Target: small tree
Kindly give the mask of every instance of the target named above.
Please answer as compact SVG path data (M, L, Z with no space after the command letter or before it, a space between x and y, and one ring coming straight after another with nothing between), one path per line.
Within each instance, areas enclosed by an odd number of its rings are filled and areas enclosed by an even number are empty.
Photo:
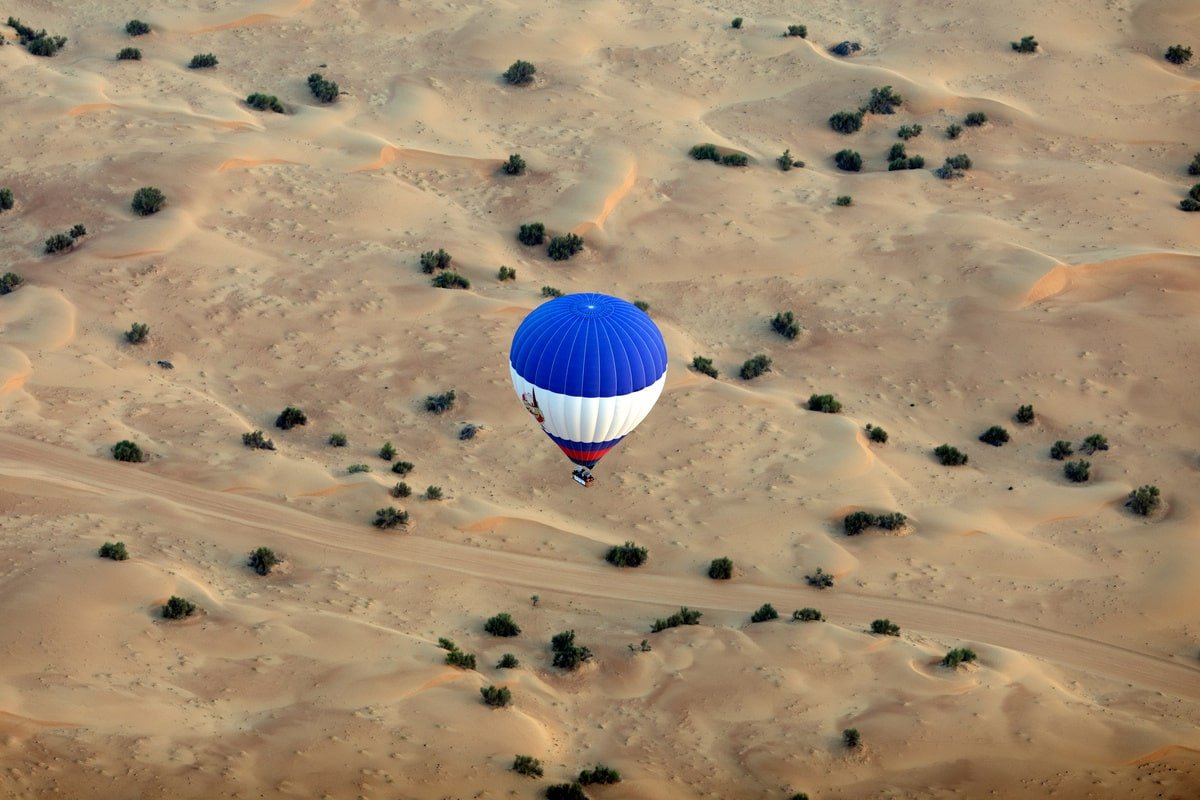
M400 526L404 526L408 524L409 515L407 511L402 511L395 508L389 505L389 507L381 508L375 512L374 526L381 529L390 529Z
M613 546L606 553L605 560L609 563L619 567L638 567L645 563L648 557L648 548L638 546L633 541L627 541L623 545Z
M899 626L888 619L884 618L872 621L871 626L871 632L875 634L891 636L899 636L900 630Z
M335 447L345 447L348 443L348 439L345 433L336 432L331 434L328 440L328 445Z
M474 439L477 435L480 427L472 423L468 423L460 429L458 436L459 440L467 441Z
M255 431L244 433L242 439L244 446L253 449L267 450L272 451L276 449L275 445L272 440L266 437L261 429Z
M448 271L444 271L434 276L431 281L431 285L436 288L449 289L470 289L470 280L456 272Z
M484 627L485 632L497 637L513 637L519 635L521 630L508 612L502 612L486 620Z
M656 633L671 628L678 627L684 625L698 625L699 621L702 616L702 612L685 607L681 607L678 611L665 618L658 618L651 626L651 632Z
M592 654L589 648L575 644L575 633L572 629L560 633L552 637L551 644L553 655L552 662L553 666L571 671L575 670L584 663L592 658Z
M128 22L125 27L126 32L130 37L135 37L147 34L151 32L151 26L143 21L137 19L133 19Z
M1051 446L1050 453L1051 458L1060 461L1073 454L1073 448L1070 442L1063 440L1058 440Z
M947 138L953 140L959 138L963 131L963 127L956 123L947 126L946 133Z
M412 492L411 487L405 482L397 482L390 491L391 496L395 498L402 499L411 496Z
M519 665L519 661L516 656L510 653L504 653L497 665L497 669L508 669L517 668Z
M989 121L985 112L969 112L964 119L964 124L969 127L979 127L984 125Z
M268 110L281 114L285 112L285 108L276 96L262 93L253 93L246 98L246 103L257 110Z
M864 113L862 110L853 112L843 111L837 112L830 116L828 121L831 128L835 131L846 135L854 133L861 130Z
M779 615L770 603L765 603L751 615L751 623L758 623L778 619Z
M739 373L742 380L750 380L758 377L767 372L771 371L772 360L764 354L758 354L744 362Z
M733 29L741 29L743 25L743 17L736 17L731 20L730 27Z
M957 466L965 464L969 461L968 456L949 444L943 444L934 449L934 454L939 460L942 465L949 466Z
M771 319L771 326L774 331L789 340L793 340L797 337L801 330L800 326L796 321L792 311L787 311L778 313Z
M112 454L114 459L122 462L139 463L145 461L145 455L138 445L129 440L121 440L111 448Z
M215 55L211 53L199 54L194 55L188 65L188 68L193 69L211 68L217 66L219 62Z
M517 274L515 269L502 265L499 269L497 277L499 281L503 282L513 280L515 280Z
M807 33L808 33L806 25L800 24L789 25L785 36L792 37L807 38Z
M364 463L357 463L355 464L351 464L347 469L348 474L353 474L368 473L371 471L370 466Z
M834 575L823 571L823 569L818 567L814 573L805 576L805 580L809 585L819 589L824 589L833 587L834 583Z
M856 728L843 729L842 736L843 744L850 749L858 749L861 745L861 736L859 732Z
M142 56L140 49L133 47L124 47L118 53L117 60L141 60Z
M543 777L543 768L541 762L537 759L528 755L516 755L513 763L512 770L522 775L533 777Z
M1191 48L1180 44L1170 46L1166 51L1164 58L1171 63L1177 65L1181 65L1186 63L1191 60L1193 53Z
M1081 446L1081 450L1084 454L1091 455L1098 451L1106 451L1110 448L1106 437L1100 434L1092 434L1085 438Z
M956 648L947 652L941 662L942 667L954 668L963 663L971 663L977 661L977 655L971 648Z
M834 414L839 413L842 409L842 404L831 394L812 394L807 403L807 409L811 411Z
M1031 424L1035 421L1035 413L1032 405L1020 405L1014 418L1017 423L1026 425Z
M848 195L838 196L835 200L835 205L842 207L847 207L852 205L853 201L852 197Z
M511 85L522 86L532 83L537 70L535 65L527 61L521 60L517 60L503 73L503 77L507 83Z
M466 653L456 648L447 652L445 659L445 664L465 670L474 670L476 667L476 658L474 654Z
M601 764L589 770L584 770L580 772L578 780L580 784L585 785L598 784L602 785L615 784L621 781L620 773L616 770L605 765Z
M1090 477L1090 462L1081 459L1079 460L1067 462L1064 466L1064 476L1073 482L1080 483L1088 481Z
M193 615L197 610L196 605L187 599L177 596L173 596L168 599L166 604L162 606L161 613L164 618L173 620L187 617Z
M862 165L862 159L860 154L856 151L844 149L835 154L834 158L835 164L838 168L844 171L857 172L861 171Z
M123 542L106 542L101 545L99 549L99 557L118 561L123 561L129 558L126 546Z
M548 255L553 260L560 261L569 259L583 249L584 241L581 237L573 233L555 236L550 239L548 247Z
M724 166L742 167L747 166L749 162L749 158L746 154L740 153L730 153L722 156L720 162Z
M795 160L792 156L789 149L785 149L781 155L775 160L782 171L789 171L794 167L804 167L804 162Z
M794 611L792 617L793 621L809 622L814 621L824 621L823 613L814 608L808 607Z
M521 225L517 234L518 241L527 246L534 246L541 245L545 240L545 226L540 221Z
M907 522L907 517L903 513L897 512L893 512L874 516L874 525L892 531L898 530L905 526Z
M896 107L902 105L903 101L901 95L894 91L891 85L880 87L872 88L865 107L870 114L894 114Z
M320 102L327 104L334 102L337 98L340 92L339 87L337 83L326 79L319 73L311 73L307 79L307 83L313 96Z
M247 565L253 569L259 576L265 576L269 574L275 566L279 565L282 561L270 547L259 547L250 553Z
M389 462L393 460L397 451L391 442L385 442L380 449L378 454L381 459Z
M443 270L449 268L452 262L452 257L448 252L441 248L436 251L427 251L420 254L419 261L422 271L427 274L431 274L440 269Z
M923 130L922 126L918 124L913 125L907 125L901 126L898 130L898 137L907 141L920 136Z
M126 341L132 344L138 344L142 343L148 338L149 332L149 325L142 323L133 323L129 331L125 331L124 336Z
M1010 42L1012 49L1020 53L1033 53L1038 50L1039 44L1033 35L1028 35L1021 38L1020 42Z
M165 196L162 191L154 187L142 187L134 193L131 203L132 209L141 216L151 216L161 210L165 203Z
M1148 516L1158 509L1161 503L1161 494L1159 488L1153 485L1143 485L1130 493L1129 497L1125 505L1135 513L1142 516Z
M714 379L718 378L718 370L714 367L711 359L703 356L695 356L691 364L692 369Z
M734 565L732 561L726 557L712 559L708 572L708 576L712 579L717 580L728 580L733 577Z
M865 431L869 440L876 443L885 444L888 440L888 434L886 430L878 426L868 423L865 427Z
M44 253L51 254L72 249L75 244L75 239L68 234L62 233L58 233L51 236L46 239L44 245Z
M861 51L862 47L860 43L846 40L839 43L828 48L829 52L837 56L846 57Z
M506 687L497 687L493 685L485 687L481 687L480 692L485 704L492 707L505 707L511 704L512 700L511 691Z
M507 160L502 166L502 169L505 174L514 176L523 175L526 171L527 166L525 161L520 154L511 154Z
M556 784L548 786L545 791L545 796L546 800L587 800L587 796L578 782Z
M443 491L441 487L436 485L429 485L424 494L425 499L431 501L438 501L443 499Z
M1008 432L1003 428L999 426L991 426L978 437L980 441L998 448L1010 440Z
M873 514L862 511L855 511L845 516L843 520L843 527L846 534L851 536L860 534L875 523L875 518Z
M428 412L440 415L452 409L456 402L456 395L455 390L451 389L440 394L427 396L424 402L424 409Z
M543 286L541 289L541 296L544 298L555 298L563 296L563 292L555 287L549 286Z
M636 308L644 313L648 314L650 308L650 304L646 301L640 300L635 300L633 304Z
M404 476L411 472L414 466L411 462L403 461L398 461L392 463L391 471L398 475Z
M4 187L6 188L0 188L0 211L7 210L11 210L14 206L14 194L10 188Z
M278 415L275 423L276 427L286 430L307 424L307 417L303 411L296 407L288 406Z
M689 155L696 160L710 160L716 162L720 162L720 153L714 144L710 143L704 143L693 146L689 151Z

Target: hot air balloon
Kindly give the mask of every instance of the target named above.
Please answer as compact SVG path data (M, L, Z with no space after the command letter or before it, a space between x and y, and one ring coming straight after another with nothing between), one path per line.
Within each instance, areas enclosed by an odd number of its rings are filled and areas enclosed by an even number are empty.
M584 487L592 482L591 468L646 417L664 389L668 353L661 333L647 314L625 300L595 292L561 296L538 307L523 320L515 333L510 350L510 373L517 396L549 437L578 468L572 475Z

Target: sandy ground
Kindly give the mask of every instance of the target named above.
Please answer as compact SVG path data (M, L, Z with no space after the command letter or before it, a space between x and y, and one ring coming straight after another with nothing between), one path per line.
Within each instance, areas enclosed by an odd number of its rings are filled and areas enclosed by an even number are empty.
M0 269L26 278L0 308L0 797L528 798L598 762L620 769L622 783L588 791L601 798L731 798L1194 797L1200 794L1200 372L1200 216L1179 212L1200 127L1200 67L1165 62L1167 45L1200 46L1200 9L1192 2L830 3L699 6L670 2L474 3L295 0L168 5L27 0L5 11L70 40L52 60L0 46L3 166L17 206L0 214ZM672 354L666 392L642 427L604 460L586 492L510 391L505 348L545 286L646 300ZM906 149L933 167L959 152L975 163L959 181L885 168L898 126L923 125ZM565 263L516 242L516 227L532 220L586 237L584 253ZM905 103L845 137L825 123L888 84ZM1048 447L1104 433L1088 484L1066 482ZM416 465L407 483L444 487L442 502L388 497L396 478L375 452L387 440ZM419 252L442 246L473 285L468 291L436 290L417 266ZM576 674L550 667L549 637L571 628L597 657ZM839 521L852 510L904 512L907 529L845 537ZM606 547L632 539L650 549L646 566L622 571L603 563ZM704 141L749 155L745 170L690 160L687 149ZM1122 507L1131 488L1159 485L1166 508L1145 520ZM263 579L244 567L247 552L263 544L287 556L285 567ZM705 612L700 625L649 634L650 623L685 604ZM90 232L71 253L43 255L44 239L81 222ZM394 502L412 514L406 532L371 528L373 510ZM128 205L138 186L162 188L167 208L142 219ZM344 90L335 105L317 105L304 83L319 70ZM498 76L517 57L539 66L534 86L510 88ZM176 593L196 601L200 616L164 623L157 609ZM487 636L483 620L509 610L524 630L515 640ZM110 445L128 437L152 455L141 466L112 462ZM475 672L444 665L443 635L479 657ZM460 402L441 418L422 411L423 397L454 387ZM525 779L508 769L516 752L542 759L545 779ZM252 91L279 95L289 113L259 113L242 102ZM271 425L284 405L303 407L310 424L284 433ZM741 361L763 352L774 370L753 382L735 377ZM789 309L803 326L793 342L773 334L767 320ZM971 455L966 467L941 467L930 450L947 441ZM477 690L491 683L512 688L512 707L489 710ZM834 393L845 406L838 416L804 410L810 393ZM978 663L948 671L937 661L957 645L977 650ZM845 146L863 153L862 173L839 172L830 157ZM734 581L710 582L705 568L718 555L736 561ZM240 435L260 428L277 442L275 453L244 449ZM951 142L944 130L974 110L990 119ZM100 543L121 540L132 554L123 564L96 558ZM1013 434L1001 449L975 440L994 423ZM135 321L151 325L149 341L130 346L121 335ZM714 359L717 382L687 369L696 354ZM819 566L837 578L824 593L803 582ZM827 623L791 622L792 609L820 607ZM845 38L865 47L849 60L825 52ZM498 172L511 152L530 164L523 177ZM750 625L750 612L769 601L781 620ZM899 638L868 633L881 616L902 626ZM782 173L774 160L786 148L807 167ZM131 41L122 27L137 16L155 30ZM219 67L189 71L190 56L210 51ZM1042 44L1032 56L1008 47L1026 33ZM887 445L866 441L867 422L888 429ZM1029 427L1010 419L1024 402L1038 411ZM846 727L862 732L863 749L842 747ZM515 671L493 667L506 651L522 661ZM482 426L475 441L457 440L464 423ZM132 44L144 60L113 60ZM803 22L808 40L780 35Z

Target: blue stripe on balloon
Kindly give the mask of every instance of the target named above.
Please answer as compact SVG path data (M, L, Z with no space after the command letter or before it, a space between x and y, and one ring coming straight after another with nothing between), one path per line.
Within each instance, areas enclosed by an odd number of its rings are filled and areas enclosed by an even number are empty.
M546 435L554 441L573 462L590 469L613 447L625 438L624 436L608 441L592 443L576 442L556 436L546 431Z
M666 347L660 332L648 315L623 299L595 293L582 293L557 298L540 306L528 315L515 333L510 352L511 365L521 377L540 388L566 395L580 397L612 397L633 393L653 384L665 373L667 365Z

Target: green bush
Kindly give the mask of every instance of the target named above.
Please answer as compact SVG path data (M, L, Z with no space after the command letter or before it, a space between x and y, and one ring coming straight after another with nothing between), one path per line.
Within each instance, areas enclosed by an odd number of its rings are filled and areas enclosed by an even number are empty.
M689 151L689 155L696 160L711 160L715 162L720 162L720 155L715 145L710 143L694 145Z
M1195 176L1200 175L1200 151L1194 155L1194 156L1187 169L1188 174ZM0 208L11 208L11 192L8 193L9 201L7 206L4 205L4 192L8 190L0 190Z
M521 630L509 613L504 612L491 617L485 621L484 628L485 632L498 637L513 637L519 635Z
M901 95L894 91L891 85L880 87L872 88L865 107L868 112L874 114L894 114L896 107L902 105L903 101Z
M340 92L339 87L337 83L326 79L319 73L311 73L307 79L307 84L312 94L319 102L327 104L334 102L337 98Z
M969 112L964 119L964 124L969 127L978 127L988 123L988 116L983 112Z
M431 274L440 269L443 270L448 269L452 261L452 257L448 252L441 248L436 251L427 251L420 254L419 259L419 263L424 274Z
M919 124L901 126L898 131L898 136L906 141L920 136L923 130L922 126Z
M959 154L947 158L945 163L949 166L955 169L962 170L970 169L972 166L972 161L968 155L964 154Z
M1200 201L1194 199L1190 197L1181 200L1179 204L1180 208L1186 212L1195 212L1200 211Z
M78 238L84 234L76 232L82 229L82 226L77 226L71 232L54 234L46 239L45 244L45 253L50 254L73 249Z
M0 188L0 211L13 209L14 205L14 195L11 189L7 188ZM1198 160L1200 160L1200 154L1198 154Z
M829 52L837 56L845 57L862 50L861 43L849 41L843 41L828 48Z
M348 437L343 433L337 432L331 434L328 440L328 445L335 447L345 447L348 443Z
M770 603L765 603L751 615L751 623L758 623L778 619L779 615Z
M355 464L351 464L347 469L348 474L370 473L370 466L364 463L357 463Z
M479 427L476 424L468 423L460 429L458 436L459 440L465 441L474 439L479 431Z
M898 160L907 160L906 145L902 142L897 142L892 145L887 156L887 161L892 162Z
M397 482L390 491L391 496L400 499L410 497L412 493L411 487L405 482Z
M712 579L717 580L728 580L733 577L734 565L732 561L727 557L712 559L708 572L708 576Z
M883 444L888 441L888 435L887 431L878 426L867 424L865 427L865 431L869 440L873 442Z
M613 546L606 553L605 560L609 563L619 567L638 567L645 563L648 557L648 548L638 546L633 541L626 541L623 545Z
M781 170L785 171L789 171L793 168L801 168L805 166L804 162L793 158L790 153L790 149L785 149L781 155L775 159Z
M896 171L920 169L925 166L925 161L923 157L918 155L918 156L898 158L889 162L888 171Z
M393 460L397 451L391 442L385 442L378 452L379 457L384 460L389 462Z
M831 128L835 131L846 135L854 133L861 129L864 115L864 111L857 111L853 112L845 111L839 111L830 116L828 121Z
M1014 417L1015 421L1020 424L1032 424L1035 420L1035 413L1032 405L1020 405Z
M145 455L138 445L129 440L123 440L112 446L111 451L114 459L123 462L138 463L146 461Z
M563 292L555 287L547 286L543 286L541 289L541 296L544 298L555 298L563 296Z
M425 500L436 501L443 499L443 491L441 487L436 485L429 485L424 494Z
M842 207L847 207L852 205L853 201L851 196L846 195L844 196L838 196L835 201L835 205Z
M117 60L142 60L142 55L140 49L133 47L125 47L120 50L117 56Z
M1081 446L1081 450L1084 454L1091 455L1098 451L1106 451L1110 448L1106 437L1100 434L1092 434L1085 438Z
M377 510L372 524L376 527L382 529L390 529L400 526L404 526L408 524L409 516L408 512L399 510L394 507L390 506Z
M621 781L621 776L617 770L601 764L589 770L584 770L580 772L578 782L583 785L599 784L601 785L614 784ZM733 27L741 27L737 25Z
M805 576L806 583L809 585L819 589L831 588L834 584L834 575L824 572L822 568L817 568L814 573Z
M545 791L545 796L546 800L588 800L580 784L576 782L568 783L556 784L548 786Z
M151 26L141 20L133 19L128 22L125 27L125 31L129 36L134 37L144 35L151 32Z
M525 160L518 154L511 154L507 160L502 164L502 170L505 174L514 176L523 175L526 171L527 166Z
M541 762L537 759L531 756L525 755L516 755L513 763L512 770L522 775L533 777L543 777L543 768Z
M242 439L244 446L253 449L267 450L272 451L276 449L275 445L272 440L266 437L261 429L242 434Z
M1177 65L1181 65L1187 63L1191 59L1193 54L1191 48L1183 45L1176 44L1169 47L1165 53L1165 59L1171 63Z
M548 255L552 260L560 261L569 259L583 249L584 241L580 236L573 233L555 236L550 239L548 247Z
M806 607L794 611L792 617L793 621L811 622L812 621L824 621L823 613L814 608Z
M858 535L874 524L875 520L875 516L870 513L862 511L856 511L844 516L843 523L844 530L847 535Z
M165 195L158 189L154 187L143 187L136 191L131 202L132 209L141 216L148 216L159 212L165 204Z
M998 448L1010 440L1010 435L1005 429L999 426L991 426L978 437L980 441Z
M674 613L666 618L658 618L651 626L651 632L656 633L671 628L678 627L684 625L698 625L702 612L685 607L681 607L679 611Z
M491 685L479 689L484 702L489 706L494 707L505 707L511 704L512 700L511 690L506 687L498 687Z
M703 356L695 356L691 364L692 369L714 379L718 378L718 370L714 367L711 359Z
M861 171L862 165L862 157L858 152L848 149L844 149L835 154L834 161L837 167L844 171L857 172Z
M645 301L641 300L635 300L633 305L641 311L648 314L650 307L649 303Z
M764 354L757 354L743 363L739 375L744 380L750 380L758 377L767 372L771 371L772 360Z
M499 281L503 282L516 279L516 270L506 266L501 266L497 275Z
M445 657L445 664L466 670L472 670L476 669L476 658L474 654L466 653L456 648L448 651Z
M941 662L942 667L956 668L960 663L971 663L977 660L977 655L971 648L956 648L947 652Z
M168 600L166 604L162 606L161 613L164 618L173 620L187 617L193 615L197 610L197 606L187 599L177 596L171 596Z
M934 449L934 454L939 460L942 465L949 466L958 466L968 463L968 456L957 449L957 448L947 444L943 444Z
M1012 42L1010 43L1013 50L1022 53L1032 53L1038 51L1039 45L1033 35L1023 36L1020 42Z
M212 52L207 54L195 54L187 66L191 69L212 68L218 65L218 60Z
M899 512L885 513L887 514L876 515L874 522L876 526L893 531L898 530L906 525L907 521L907 516Z
M1063 440L1058 440L1051 446L1050 453L1051 458L1060 461L1073 454L1073 448L1070 442Z
M956 139L960 137L963 131L963 127L955 122L946 128L946 135L948 139Z
M734 29L741 29L743 24L743 17L735 17L731 22L730 27Z
M508 84L520 86L532 83L537 70L535 65L527 61L521 60L516 60L502 75Z
M469 279L455 272L449 271L444 271L434 276L431 280L431 285L436 288L449 289L469 289L471 285Z
M839 413L842 409L842 405L832 394L812 394L807 403L808 410L824 413Z
M539 222L522 224L519 229L517 238L520 243L529 246L541 245L545 239L545 227L543 223Z
M247 564L250 567L260 576L265 576L269 574L275 566L279 565L282 561L270 547L259 547L252 552L249 556Z
M843 729L842 735L843 743L847 748L856 749L861 746L861 736L859 732L856 728Z
M800 24L796 25L789 25L785 36L792 37L807 38L807 33L808 33L806 25Z
M1161 494L1159 488L1153 485L1143 485L1130 493L1125 505L1135 513L1142 516L1148 516L1158 509L1161 503Z
M747 155L740 153L731 153L722 156L720 163L725 166L742 167L747 166L749 160Z
M875 634L891 636L898 636L900 632L899 626L888 619L875 619L871 624L871 632Z
M447 651L451 651L459 649L455 643L450 639L446 637L439 637L438 642L438 647Z
M411 472L414 466L411 462L403 461L399 461L392 464L391 471L396 474L403 476Z
M246 98L246 103L252 107L261 110L268 110L281 114L285 112L285 108L276 96L262 93L253 93Z
M430 395L425 398L424 405L424 410L428 412L440 415L452 409L456 402L456 394L454 389L452 389L437 395Z
M299 426L306 425L308 420L304 412L299 408L288 406L278 415L275 423L276 427L286 430Z
M139 344L143 342L148 338L149 332L149 325L142 323L133 323L130 329L123 334L126 341L132 344Z
M552 637L551 646L553 654L552 666L572 671L576 669L584 663L592 658L592 654L589 648L575 644L575 632L571 630L562 632Z
M1090 477L1090 462L1081 459L1079 460L1067 462L1064 466L1064 474L1070 481L1078 483L1087 482Z
M101 545L99 549L99 556L103 558L119 561L127 560L129 557L125 543L119 542L106 542Z
M27 51L35 56L52 57L65 46L68 38L61 36L51 36L44 30L35 30L23 24L17 19L9 16L6 24L17 32L20 44L26 47Z
M504 653L497 665L497 669L508 669L517 668L519 665L519 661L516 656L510 653Z
M771 321L771 326L773 330L788 339L791 340L796 338L800 331L800 326L796 321L792 311L777 313Z

